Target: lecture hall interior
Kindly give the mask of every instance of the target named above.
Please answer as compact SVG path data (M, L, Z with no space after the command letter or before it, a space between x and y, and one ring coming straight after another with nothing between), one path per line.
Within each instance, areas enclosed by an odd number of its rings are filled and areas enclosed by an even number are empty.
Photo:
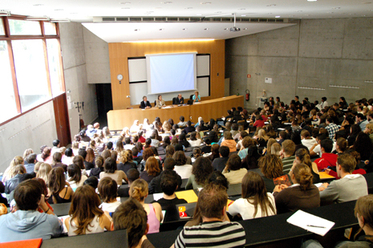
M79 133L81 121L88 125L99 119L106 118L107 112L138 108L140 101L136 100L147 93L134 92L130 79L129 60L143 58L148 54L196 53L202 56L209 55L208 64L209 72L207 84L203 84L202 102L234 95L244 96L250 91L250 100L241 102L243 107L251 111L263 105L261 100L264 90L267 96L280 96L282 101L288 104L297 95L302 99L307 96L312 102L326 95L330 104L339 101L339 97L344 96L349 103L362 98L372 98L373 72L373 2L366 0L334 1L330 0L280 0L246 1L240 0L226 1L222 0L158 1L151 0L137 1L92 0L88 2L83 0L70 1L44 0L2 1L0 9L0 100L2 107L0 119L0 171L4 172L15 155L21 155L27 147L39 153L40 145L50 145L58 137L64 146L70 144L75 134ZM176 93L164 94L164 99L169 106ZM157 95L149 95L149 99L153 103ZM191 92L182 95L188 99ZM191 116L196 123L198 116Z
M242 1L213 1L209 2L191 1L180 3L147 1L143 4L132 2L108 1L91 4L79 0L71 2L51 1L14 1L1 4L0 43L2 50L2 88L2 105L8 112L2 112L0 128L1 138L1 172L5 169L15 154L21 154L27 146L37 151L41 144L49 144L58 134L62 121L68 128L59 133L68 133L68 141L79 131L79 118L83 119L86 124L94 121L103 111L130 107L128 78L127 57L142 56L146 53L173 53L193 50L205 54L211 54L210 95L202 99L212 99L230 95L244 95L247 88L250 92L250 101L245 101L244 108L257 109L262 92L266 90L268 96L281 96L282 101L288 103L296 95L318 101L322 95L328 96L329 102L337 102L338 97L342 95L349 101L369 96L373 78L372 66L373 50L372 42L373 4L364 0L350 1L339 3L332 1L299 1L291 0L250 2ZM46 29L52 30L55 22L58 27L58 33L52 31L48 45L55 52L48 55L50 60L55 59L53 65L49 61L49 67L54 69L55 74L44 71L36 75L26 65L17 71L17 60L12 73L7 42L12 42L14 60L17 56L16 46L23 46L17 38L28 39L24 34L8 35L10 30L4 30L6 21L21 17L29 22L46 21ZM22 94L28 95L29 88L32 92L38 89L43 90L42 97L29 97L29 104L23 105ZM65 118L57 124L55 107L61 98ZM24 82L38 85L43 76L44 90L37 86L23 89ZM233 13L237 19L235 24L242 31L232 32L228 30L234 26ZM111 99L112 103L97 103L99 97ZM118 73L124 74L124 80L119 84L117 78ZM26 34L41 37L37 32ZM61 61L57 58L61 47ZM270 77L272 84L265 83ZM145 42L162 40L166 42ZM189 42L179 42L186 38ZM143 41L138 44L130 41ZM13 93L18 86L19 92ZM165 22L167 16L171 21Z

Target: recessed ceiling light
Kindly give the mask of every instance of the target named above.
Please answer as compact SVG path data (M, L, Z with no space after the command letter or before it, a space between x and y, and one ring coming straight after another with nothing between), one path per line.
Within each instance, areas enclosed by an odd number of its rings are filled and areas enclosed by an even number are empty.
M316 2L318 0L306 0L309 2Z
M278 15L276 16L275 17L275 18L279 18L282 17Z
M270 4L265 6L269 7L275 7L277 5L275 4Z
M193 7L187 7L184 9L193 9Z
M137 31L140 31L140 29L134 29L135 33Z
M34 7L39 7L45 5L43 4L33 4Z
M244 14L240 16L244 17L247 15Z
M127 4L131 4L131 2L123 2L119 3L124 5Z
M211 2L202 2L199 4L211 4Z
M210 30L208 28L204 28L205 31Z

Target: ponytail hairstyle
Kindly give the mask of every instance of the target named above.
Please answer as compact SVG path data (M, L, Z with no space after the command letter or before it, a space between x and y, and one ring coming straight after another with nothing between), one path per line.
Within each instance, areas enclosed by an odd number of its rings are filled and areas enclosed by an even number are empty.
M144 201L145 198L148 194L148 184L145 180L141 179L137 179L131 184L130 189L130 191L129 192L131 197L139 201L140 202Z
M308 149L302 148L298 149L295 153L295 156L299 158L300 162L309 166L309 168L312 168L312 160L311 162L310 156L307 150Z
M356 219L357 218L363 217L364 221L365 222L361 224L364 226L366 225L370 228L373 228L373 195L367 195L359 198L356 202L355 208L354 210ZM366 236L365 238L370 241L372 242L373 241L373 237L371 236ZM360 227L360 229L356 235L354 236L355 240L356 238L361 231L363 227Z
M302 191L305 191L311 187L312 183L313 176L312 175L311 170L307 164L301 163L302 164L297 164L293 169L293 173L296 181L300 184L300 187Z

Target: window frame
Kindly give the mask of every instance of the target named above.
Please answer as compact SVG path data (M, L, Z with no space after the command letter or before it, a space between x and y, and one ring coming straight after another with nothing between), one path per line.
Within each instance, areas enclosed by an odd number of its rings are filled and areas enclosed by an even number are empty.
M41 35L10 35L10 29L8 20L23 20L27 21L27 18L24 16L10 16L8 17L0 17L3 22L4 29L5 35L0 35L0 41L6 41L9 57L9 61L11 69L15 101L16 104L17 114L10 118L0 123L0 127L1 126L20 117L21 116L51 101L56 97L62 94L66 93L65 81L64 80L62 59L61 52L60 35L59 24L55 22L56 31L56 35L45 35L44 24L45 21L38 21L40 26L41 31ZM18 84L16 75L16 71L12 43L13 40L34 40L32 39L42 40L43 44L45 66L47 78L48 98L42 102L30 108L23 112L18 88ZM49 67L49 63L47 45L47 40L54 39L58 41L58 45L59 47L58 52L60 63L60 89L63 89L60 93L53 96L52 89Z

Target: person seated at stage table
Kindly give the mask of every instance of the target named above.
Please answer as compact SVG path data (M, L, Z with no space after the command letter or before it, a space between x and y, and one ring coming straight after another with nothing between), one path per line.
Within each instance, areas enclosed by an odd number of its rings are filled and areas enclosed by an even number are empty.
M151 105L149 101L148 101L146 96L143 96L143 101L141 101L140 106L141 109L146 109L151 108Z
M184 104L184 99L181 94L177 94L179 95L173 99L173 104L175 105Z
M193 102L200 102L201 100L201 98L198 91L195 91L193 97L192 98Z
M166 106L166 105L163 99L162 100L162 95L158 95L158 97L156 101L155 102L155 107L162 108L160 107Z
M154 248L154 247L147 238L146 235L148 233L149 229L147 214L142 205L138 201L133 198L130 198L119 206L113 215L113 222L112 229L117 230L126 229L128 236L128 246L131 248L141 247Z

